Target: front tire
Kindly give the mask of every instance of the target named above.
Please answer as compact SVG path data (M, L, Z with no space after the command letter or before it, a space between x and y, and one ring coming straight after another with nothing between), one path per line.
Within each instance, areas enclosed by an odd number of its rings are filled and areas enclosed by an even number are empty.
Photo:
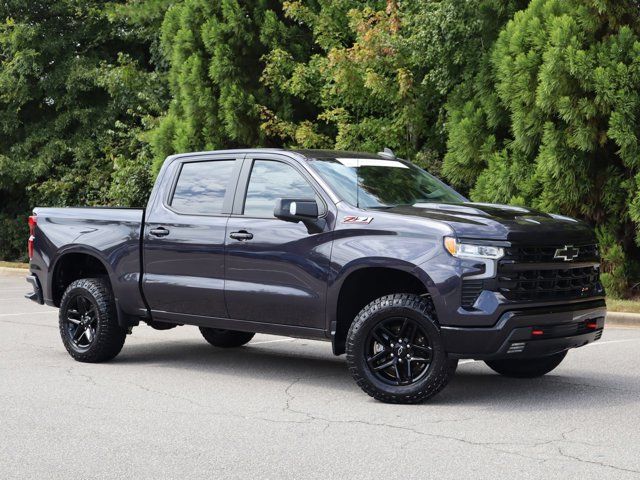
M110 360L117 356L124 344L127 332L118 324L114 298L109 284L106 280L98 278L89 278L74 281L67 288L62 297L59 312L59 329L64 346L70 355L76 360L82 362L97 363Z
M348 332L346 350L349 370L360 387L369 395L382 402L410 404L419 403L431 398L443 389L451 379L457 367L457 360L449 359L444 349L432 303L428 299L412 294L395 294L381 297L364 307L354 320Z
M505 359L486 361L485 362L492 370L504 376L515 378L533 378L542 376L552 371L562 362L568 352L566 351L549 356L523 359Z
M233 348L242 346L249 342L254 337L255 333L221 329L200 327L200 331L207 342L216 347L227 348Z

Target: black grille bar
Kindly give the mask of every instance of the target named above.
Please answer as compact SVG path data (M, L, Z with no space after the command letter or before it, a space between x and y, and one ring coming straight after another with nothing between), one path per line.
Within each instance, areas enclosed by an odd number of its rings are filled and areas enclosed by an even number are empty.
M554 245L550 246L514 246L505 248L505 254L503 261L510 261L516 263L533 263L554 262L565 263L564 259L555 257L556 250L560 250L564 249L566 245ZM599 261L599 254L597 244L588 244L586 245L572 245L579 250L578 256L572 260L578 262Z
M497 288L507 299L516 301L553 299L567 299L587 297L595 295L601 288L599 281L599 268L595 266L572 268L562 268L518 270L513 270L504 265L499 268Z

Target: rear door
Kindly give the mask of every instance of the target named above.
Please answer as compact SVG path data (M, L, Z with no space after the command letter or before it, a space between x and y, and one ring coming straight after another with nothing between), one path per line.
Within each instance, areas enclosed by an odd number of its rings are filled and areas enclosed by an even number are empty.
M154 319L191 322L206 324L206 318L228 318L224 297L224 257L226 225L232 206L236 183L242 164L242 157L212 154L202 157L188 157L174 161L163 180L165 186L157 193L155 203L148 211L144 230L143 253L144 263L143 290Z
M331 230L328 224L320 231L311 231L302 223L293 223L277 219L273 215L276 199L281 198L316 198L321 215L326 215L328 203L321 197L320 190L308 173L293 160L275 155L264 154L255 158L246 157L240 178L232 215L228 221L226 243L226 277L225 292L227 308L230 318L247 321L320 329L325 329L325 298L330 264Z

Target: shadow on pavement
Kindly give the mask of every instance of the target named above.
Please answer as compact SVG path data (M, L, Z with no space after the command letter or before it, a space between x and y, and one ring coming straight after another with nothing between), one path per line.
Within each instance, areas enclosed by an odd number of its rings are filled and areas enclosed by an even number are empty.
M297 351L289 346L250 345L235 349L219 349L200 343L167 341L141 345L128 345L112 364L140 366L144 364L162 367L231 376L257 382L266 379L287 382L302 378L301 385L305 385L361 394L359 388L352 382L344 357L333 357L328 344L326 351L311 350ZM609 372L605 384L598 378L564 372L561 367L555 372L538 379L512 379L499 376L480 364L460 366L453 380L445 390L423 406L427 407L462 405L486 406L493 410L521 410L534 413L539 411L565 409L575 412L580 410L580 405L592 405L599 402L603 405L637 403L638 392L624 387L632 377ZM304 348L304 343L295 346Z

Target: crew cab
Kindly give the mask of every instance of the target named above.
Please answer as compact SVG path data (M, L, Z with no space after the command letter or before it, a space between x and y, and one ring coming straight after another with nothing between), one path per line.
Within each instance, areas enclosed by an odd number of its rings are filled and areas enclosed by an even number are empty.
M219 348L239 347L250 341L256 332L331 341L335 355L345 354L350 371L361 389L381 402L418 403L440 392L454 373L459 359L480 359L500 374L518 377L543 376L560 364L568 350L598 340L603 332L606 311L603 288L599 279L599 254L593 230L581 220L522 207L471 202L433 176L387 150L378 154L312 150L249 149L178 154L166 158L145 208L35 208L29 220L30 299L59 308L59 325L63 344L73 358L84 363L112 360L122 349L127 335L142 321L159 330L187 324L199 327L205 340Z

